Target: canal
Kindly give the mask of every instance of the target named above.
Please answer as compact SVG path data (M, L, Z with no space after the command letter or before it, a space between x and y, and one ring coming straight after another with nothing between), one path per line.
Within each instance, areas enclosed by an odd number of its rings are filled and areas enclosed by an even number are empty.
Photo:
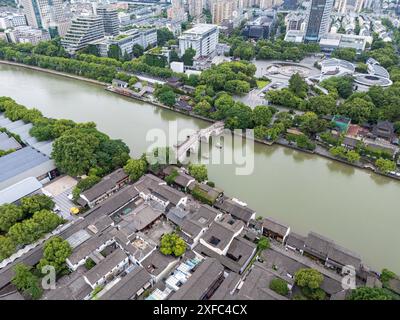
M312 230L331 238L341 245L360 253L366 263L377 270L386 267L400 273L400 251L396 249L400 241L400 208L399 203L400 183L374 174L319 157L276 146L270 147L256 144L249 161L254 164L253 174L249 175L236 175L237 166L233 164L208 164L210 178L229 195L240 199L256 210L259 215L272 217L291 226L291 230L305 235ZM97 123L99 129L114 138L119 138L125 141L131 149L133 156L141 155L152 142L145 138L152 129L160 129L168 134L173 128L173 124L177 123L178 131L185 129L196 129L208 126L207 122L192 118L107 92L102 87L80 81L12 66L0 65L0 96L10 96L19 103L42 111L44 115L50 117L71 119L78 122L93 121ZM225 154L231 148L240 153L241 148L224 145Z

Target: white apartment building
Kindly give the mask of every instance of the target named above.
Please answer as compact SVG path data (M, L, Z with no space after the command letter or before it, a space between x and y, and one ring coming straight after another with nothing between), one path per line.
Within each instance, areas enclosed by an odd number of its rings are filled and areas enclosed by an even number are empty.
M191 29L184 32L179 38L179 52L181 56L185 53L186 49L190 48L190 47L196 50L196 54L194 58L210 56L214 52L215 52L219 37L219 31L217 25L209 24L197 24Z
M81 49L87 46L92 41L100 39L104 37L104 28L103 21L102 17L93 15L87 16L80 16L74 19L68 31L63 39L61 43L66 50L67 51L72 54Z

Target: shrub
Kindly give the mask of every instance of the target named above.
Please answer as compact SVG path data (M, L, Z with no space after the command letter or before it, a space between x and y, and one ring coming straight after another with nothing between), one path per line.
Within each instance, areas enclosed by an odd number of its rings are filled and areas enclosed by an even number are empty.
M277 278L274 278L270 283L269 288L279 294L284 296L288 295L289 291L288 287L287 282L281 279Z

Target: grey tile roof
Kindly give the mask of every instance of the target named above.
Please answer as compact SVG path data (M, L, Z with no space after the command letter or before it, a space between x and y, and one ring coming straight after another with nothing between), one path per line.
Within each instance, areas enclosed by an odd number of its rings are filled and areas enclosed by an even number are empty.
M103 215L109 215L121 208L129 202L136 198L139 194L133 185L130 185L120 190L116 193L107 199L85 213L85 216L90 215L102 216Z
M121 182L123 180L127 179L128 176L122 168L121 168L119 169L118 169L106 176L98 183L91 188L82 193L90 202L95 200L104 194L110 191L117 186L117 184Z
M238 273L244 270L251 258L256 252L256 246L250 242L242 238L238 237L233 240L229 248L228 247L227 255L219 255L219 254L200 243L193 248L194 251L203 256L215 258L226 268L234 272Z
M177 190L167 185L166 186L166 182L160 179L155 176L150 174L145 174L139 181L134 184L138 191L146 194L151 193L158 197L167 200L172 204L176 206L182 198L187 197L184 193Z
M45 300L80 300L84 299L88 295L89 295L92 290L93 289L89 286L81 275L74 279L66 285L55 289L56 290L50 290L49 294L44 297Z
M302 250L304 249L304 245L305 243L306 237L303 236L294 232L290 232L287 238L286 239L285 244L292 247L297 249Z
M237 298L241 300L288 300L288 298L284 297L273 291L269 287L270 282L276 277L260 264L256 262L253 267L251 271L247 276L244 282L239 291Z
M172 256L168 256L164 255L157 250L156 250L148 257L142 262L142 266L146 269L147 272L154 276L157 276L165 270L168 266L168 265L176 260L177 259Z
M255 211L250 208L246 206L243 206L236 202L231 199L225 197L225 198L215 204L215 207L224 211L225 212L230 214L236 218L241 220L245 222L247 224L251 219Z
M336 244L334 245L333 245L328 253L328 261L336 263L340 266L344 266L349 265L353 266L356 270L359 270L361 266L361 259L360 255L347 249Z
M96 250L108 241L112 239L113 237L110 233L106 232L101 234L92 236L92 237L78 246L72 253L68 259L72 264L76 264L77 263L86 257L88 257L92 252Z
M314 232L310 232L307 237L305 244L305 248L304 251L317 256L318 257L324 260L327 257L330 250L333 245L333 241L330 239L318 234Z
M268 230L274 233L280 235L278 236L284 237L286 234L289 228L289 227L271 218L266 217L266 218L263 219L263 223L262 225L265 230Z
M202 300L205 294L207 294L210 289L218 280L222 276L224 268L216 259L210 258L206 258L197 268L193 274L189 278L187 282L176 292L171 296L170 300Z
M122 221L118 224L123 228L127 226L130 225L130 227L136 231L141 231L152 223L160 217L164 213L161 211L153 208L148 204L143 204L137 208L131 213L125 216L122 216Z
M150 283L151 277L146 271L146 270L139 266L138 266L126 275L117 283L107 291L100 297L100 300L128 300L135 296L138 291L143 288Z
M108 273L110 272L122 262L126 259L127 259L127 256L123 250L119 248L118 248L114 250L114 251L98 264L91 269L87 272L85 274L86 278L88 279L90 283L94 284Z
M215 220L217 216L221 214L221 212L207 205L201 205L197 212L196 212L189 218L193 221L195 221L199 223L204 226L208 226Z
M241 278L242 277L238 274L234 272L230 272L229 274L218 288L213 295L210 300L231 300L233 299L232 294L239 282Z
M221 250L223 250L232 240L234 236L235 232L236 231L232 228L227 227L226 224L223 224L217 221L215 221L205 233L202 237L202 239L212 246Z

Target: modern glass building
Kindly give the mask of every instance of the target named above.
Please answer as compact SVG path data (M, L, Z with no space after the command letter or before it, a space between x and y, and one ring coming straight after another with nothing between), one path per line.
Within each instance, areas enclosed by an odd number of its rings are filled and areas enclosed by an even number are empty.
M330 16L333 5L334 0L312 0L309 12L307 24L306 28L305 41L312 42L319 41L322 35L326 34L329 30L330 22Z

